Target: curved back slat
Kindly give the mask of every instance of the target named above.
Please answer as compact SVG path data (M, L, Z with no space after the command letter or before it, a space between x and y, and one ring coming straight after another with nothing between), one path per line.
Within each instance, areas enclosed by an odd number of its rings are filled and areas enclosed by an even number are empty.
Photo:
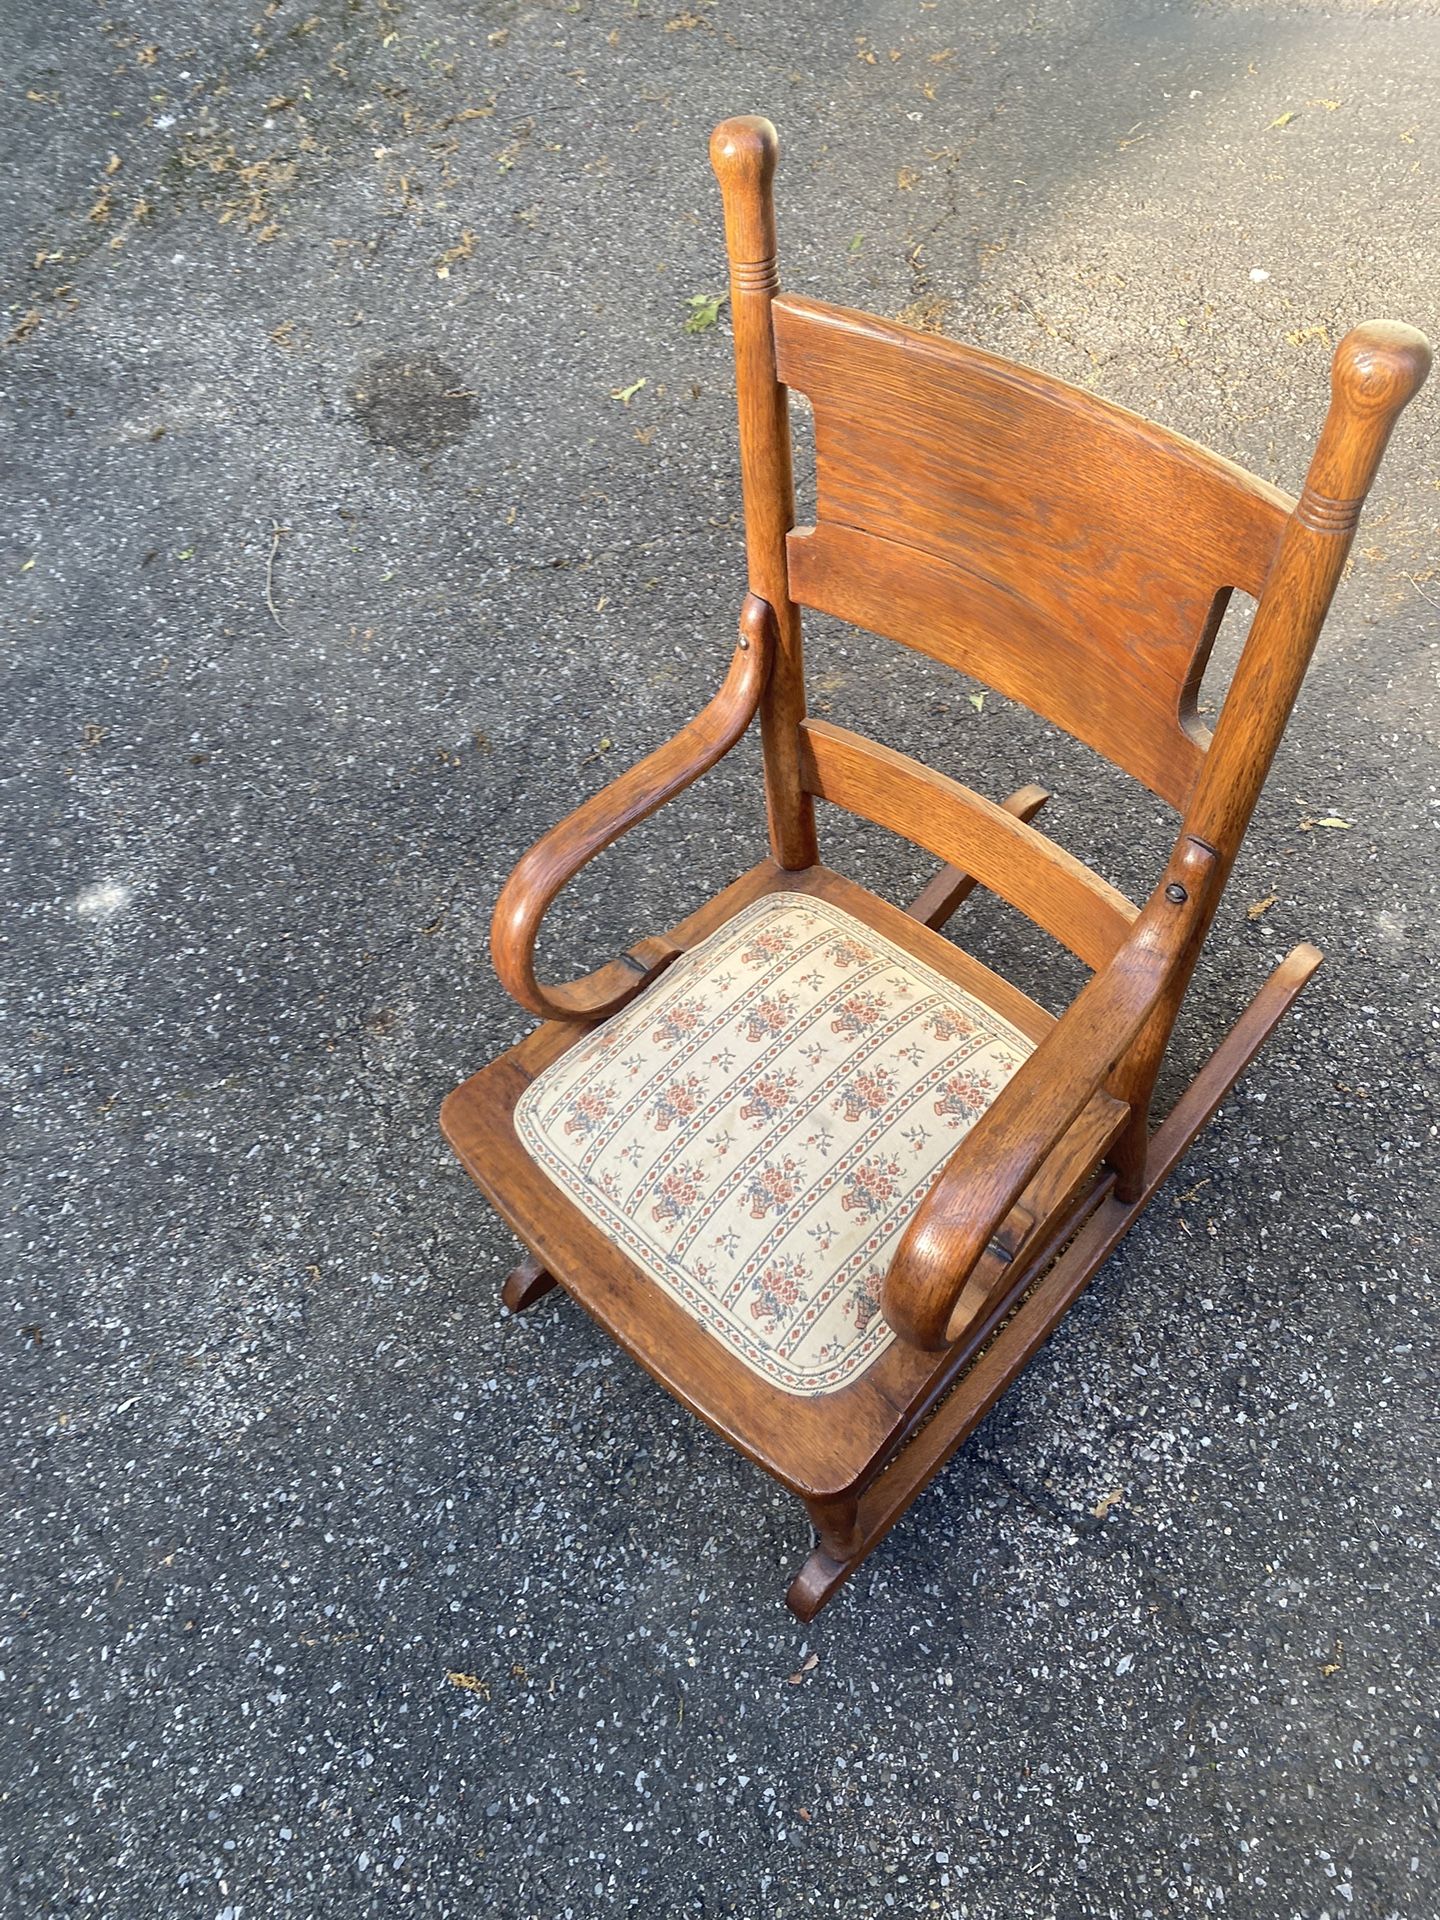
M966 872L1045 929L1092 968L1104 967L1121 944L1138 914L1134 903L1047 836L962 784L901 753L824 721L808 718L801 723L801 774L807 791L909 839Z
M1202 447L1074 388L964 346L822 303L781 295L771 306L780 380L809 397L815 411L817 468L816 526L788 536L789 584L793 600L837 615L957 666L1058 724L1180 808L1194 785L1209 737L1194 711L1194 695L1229 589L1260 595L1293 501Z

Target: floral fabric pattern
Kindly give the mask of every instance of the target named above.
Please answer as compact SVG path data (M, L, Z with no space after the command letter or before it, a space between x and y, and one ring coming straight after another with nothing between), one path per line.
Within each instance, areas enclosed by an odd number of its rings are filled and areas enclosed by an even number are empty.
M783 1391L807 1397L834 1391L862 1374L895 1338L878 1307L882 1282L902 1232L941 1166L1036 1044L980 1001L829 902L782 892L758 899L672 966L651 989L537 1077L515 1109L519 1139L548 1177L658 1285L755 1372Z

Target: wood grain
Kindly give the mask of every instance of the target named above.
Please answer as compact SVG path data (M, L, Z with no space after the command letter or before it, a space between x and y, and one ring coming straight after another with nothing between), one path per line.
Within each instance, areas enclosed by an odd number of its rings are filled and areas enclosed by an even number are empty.
M784 866L803 870L818 858L812 803L796 777L797 728L806 708L800 614L790 594L785 539L795 520L788 398L776 372L771 314L778 278L773 182L778 156L778 138L771 122L757 116L739 116L723 122L711 135L710 158L722 195L729 266L749 590L770 604L776 620L776 658L760 711L772 854Z
M1318 951L1306 943L1296 948L1274 969L1154 1136L1155 1151L1146 1184L1127 1204L1116 1194L1103 1196L1054 1262L1036 1261L1041 1277L1026 1294L967 1330L964 1343L967 1364L954 1389L870 1485L855 1507L846 1555L830 1552L822 1540L800 1570L787 1593L787 1604L800 1619L810 1621L878 1545L1024 1369L1141 1214L1291 1006L1322 960Z
M796 599L943 659L1053 720L1180 808L1193 783L1208 736L1195 711L1195 693L1229 588L1260 593L1291 503L1287 496L1183 438L1055 380L948 341L821 303L784 296L773 307L780 378L806 394L816 410L817 525L789 537L790 589Z
M1139 911L1126 897L1048 837L983 796L903 754L822 720L808 719L801 726L801 778L810 792L906 837L968 873L1050 933L1092 968L1106 964L1124 941Z
M979 883L975 876L954 863L947 863L932 878L905 909L910 915L936 931L941 930ZM1001 803L1002 810L1028 824L1052 796L1047 789L1032 783L1017 790Z
M968 1134L931 1188L900 1242L882 1290L882 1309L891 1327L918 1346L939 1350L959 1337L968 1317L962 1301L968 1276L1027 1183L1130 1047L1205 925L1216 861L1213 850L1188 837L1180 842L1157 889L1117 954L1089 983Z
M1199 952L1294 706L1351 547L1360 510L1399 415L1424 383L1431 365L1430 345L1418 330L1390 322L1369 322L1354 329L1339 343L1333 358L1330 405L1298 504L1287 522L1181 829L1216 848L1216 885L1200 938L1172 981L1170 991L1111 1083L1132 1108L1132 1123L1114 1153L1123 1198L1141 1190L1145 1180L1150 1105L1158 1072Z

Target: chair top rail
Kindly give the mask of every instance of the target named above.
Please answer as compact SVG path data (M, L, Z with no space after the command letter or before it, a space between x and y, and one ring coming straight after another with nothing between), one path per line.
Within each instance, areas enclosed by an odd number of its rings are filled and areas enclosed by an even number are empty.
M809 397L815 412L816 525L789 535L789 592L798 603L832 613L967 671L1077 736L1181 810L1195 783L1209 737L1194 704L1201 675L1230 590L1261 595L1294 502L1288 495L1192 441L1065 383L950 341L822 303L781 295L771 305L780 380Z

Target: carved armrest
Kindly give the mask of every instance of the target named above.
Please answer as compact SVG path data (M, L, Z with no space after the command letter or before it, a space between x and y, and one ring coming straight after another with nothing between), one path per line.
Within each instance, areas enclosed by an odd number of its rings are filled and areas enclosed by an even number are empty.
M1121 947L1087 985L967 1135L934 1182L898 1245L882 1289L882 1309L889 1323L910 1345L939 1351L959 1337L970 1315L959 1307L970 1273L1032 1179L1136 1039L1172 977L1193 950L1208 922L1218 856L1205 843L1186 836L1178 843L1160 883Z
M524 1008L548 1020L598 1020L617 1012L682 951L662 938L645 938L621 958L570 984L546 986L536 980L532 956L541 923L556 895L594 856L689 785L724 756L745 731L757 709L771 663L775 633L773 613L767 602L751 593L740 611L740 639L721 689L684 729L590 798L531 847L515 867L498 900L491 926L491 959L503 986Z

